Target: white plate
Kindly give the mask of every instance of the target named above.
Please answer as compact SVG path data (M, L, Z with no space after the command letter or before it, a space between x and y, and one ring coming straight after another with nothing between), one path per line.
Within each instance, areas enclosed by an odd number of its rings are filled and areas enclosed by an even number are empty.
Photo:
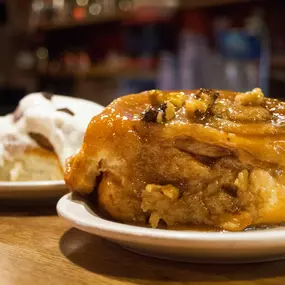
M161 258L181 261L205 263L244 263L276 260L285 258L285 228L281 227L273 229L260 230L241 232L210 232L188 231L182 231L155 229L133 226L110 221L100 217L88 207L86 200L76 195L69 193L60 199L57 205L58 214L68 220L76 227L82 230L105 238L117 243L130 250L141 254Z
M55 181L39 181L17 182L0 182L0 198L11 199L26 199L30 200L33 199L42 199L59 198L68 192L67 188L63 180L59 180Z

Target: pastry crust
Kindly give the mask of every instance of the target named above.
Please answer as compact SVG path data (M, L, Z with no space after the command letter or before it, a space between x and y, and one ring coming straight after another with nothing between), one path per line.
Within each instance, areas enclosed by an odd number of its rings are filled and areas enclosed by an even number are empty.
M0 175L0 181L34 181L57 180L63 180L63 172L59 160L54 152L37 147L29 147L22 151L15 151L12 159L5 159L1 168Z
M13 122L13 115L9 115L0 119L0 125L2 132L0 136L0 181L30 181L53 180L63 180L63 171L59 159L52 149L40 147L35 139L28 135L19 131ZM36 139L38 139L37 135Z
M227 230L236 231L242 230L249 226L278 224L285 221L285 129L284 124L285 104L277 100L265 98L259 88L246 93L202 89L194 91L165 92L154 90L122 97L114 101L99 115L94 117L88 127L81 150L69 160L65 176L66 183L71 190L86 195L96 191L99 206L116 220L127 223L150 224L155 228L161 221L170 226L195 224L212 226Z

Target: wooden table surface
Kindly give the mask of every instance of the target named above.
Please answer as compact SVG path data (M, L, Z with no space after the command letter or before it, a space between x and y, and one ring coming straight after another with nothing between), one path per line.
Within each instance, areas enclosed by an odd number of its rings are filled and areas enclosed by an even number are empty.
M285 285L285 261L258 264L238 265L202 265L173 262L140 256L125 250L116 245L95 236L70 227L62 218L57 217L53 207L28 208L8 207L0 206L0 285L13 284L20 285L73 284L111 285L130 284L185 284L214 285L218 284L237 285L262 284Z

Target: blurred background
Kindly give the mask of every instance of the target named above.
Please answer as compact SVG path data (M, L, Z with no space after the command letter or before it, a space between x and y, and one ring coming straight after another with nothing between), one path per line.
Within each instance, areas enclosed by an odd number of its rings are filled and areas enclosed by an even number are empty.
M44 91L88 99L106 105L119 96L148 89L193 89L201 87L244 91L260 86L267 96L285 99L285 1L278 0L142 0L0 0L0 114L4 114L13 110L20 99L29 92Z

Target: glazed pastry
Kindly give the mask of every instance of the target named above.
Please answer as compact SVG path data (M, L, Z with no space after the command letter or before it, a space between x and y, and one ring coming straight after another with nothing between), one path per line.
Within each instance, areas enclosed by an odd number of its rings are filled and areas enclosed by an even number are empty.
M250 226L278 224L285 221L285 126L285 103L273 99L265 98L261 90L257 88L249 92L241 93L203 89L192 91L165 92L154 90L119 98L112 103L99 115L94 117L88 127L81 150L70 159L65 176L66 183L71 190L87 196L96 197L100 208L114 219L121 222L139 224L150 224L153 228L165 223L168 228L179 225L206 225L232 231L240 231Z
M76 153L82 144L84 134L89 121L97 110L92 103L81 100L73 101L66 97L60 96L54 96L44 93L35 93L27 96L22 99L14 113L0 118L0 181L24 181L47 180L58 180L63 179L63 171L65 167L66 158ZM100 111L102 106L97 105Z

